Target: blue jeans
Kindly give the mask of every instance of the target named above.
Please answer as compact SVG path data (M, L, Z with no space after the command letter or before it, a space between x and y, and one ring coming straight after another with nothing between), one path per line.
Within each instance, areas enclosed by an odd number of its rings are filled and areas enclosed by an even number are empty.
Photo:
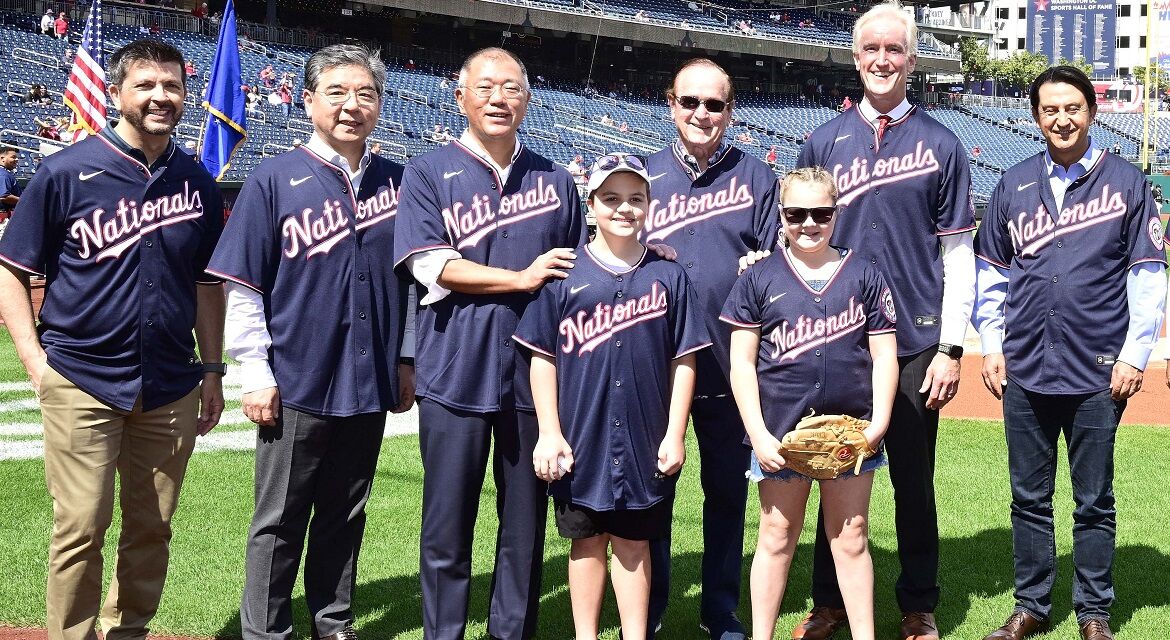
M1066 440L1074 500L1073 551L1074 577L1072 594L1078 622L1094 616L1106 618L1114 597L1112 569L1116 535L1116 515L1113 488L1115 434L1126 403L1112 400L1109 390L1086 395L1047 395L1028 391L1009 380L1003 400L1012 500L1012 517L1016 607L1046 620L1053 610L1051 594L1056 575L1056 552L1052 501L1057 465L1057 442L1062 431Z

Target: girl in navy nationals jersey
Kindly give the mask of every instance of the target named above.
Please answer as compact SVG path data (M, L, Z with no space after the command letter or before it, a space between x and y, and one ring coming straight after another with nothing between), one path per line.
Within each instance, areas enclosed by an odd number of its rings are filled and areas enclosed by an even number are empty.
M847 250L829 245L835 223L837 190L831 175L820 167L792 170L781 183L780 194L784 248L756 263L737 279L720 317L735 327L731 339L731 386L753 449L749 478L758 483L761 506L759 537L750 577L754 638L772 638L791 563L802 527L812 480L787 468L779 451L780 439L807 414L846 414L872 421L864 434L872 447L878 448L889 423L898 376L893 299L880 272ZM885 464L884 452L864 462L858 474L820 482L821 504L853 640L873 640L873 570L867 542L867 516L874 469Z
M637 239L645 220L649 199L649 181L642 161L634 155L612 154L599 158L590 172L587 203L597 222L598 232L565 279L546 284L520 321L514 338L532 351L531 381L540 434L532 459L537 477L549 482L559 533L571 541L568 573L576 640L596 640L604 591L608 549L613 548L612 580L625 640L647 639L650 569L649 540L663 537L670 528L670 497L685 456L684 438L694 385L695 352L710 345L704 324L693 307L691 288L682 267L650 252Z

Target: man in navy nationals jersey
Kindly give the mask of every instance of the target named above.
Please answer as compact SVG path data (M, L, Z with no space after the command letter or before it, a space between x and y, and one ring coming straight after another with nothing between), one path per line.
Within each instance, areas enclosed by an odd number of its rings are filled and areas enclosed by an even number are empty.
M413 159L404 172L393 261L417 278L421 298L417 321L417 394L420 399L420 446L424 468L421 568L424 637L428 640L461 639L466 625L475 517L492 442L499 528L487 631L492 637L517 640L534 636L542 567L546 509L545 486L532 472L531 462L538 431L529 385L527 363L511 338L521 314L547 279L564 278L585 236L584 218L572 176L562 167L520 145L516 133L526 113L530 95L526 71L514 54L493 47L472 54L461 67L455 98L469 123L460 139Z
M263 163L246 181L207 272L228 280L228 353L242 362L243 412L257 424L255 511L249 535L240 625L245 639L288 639L293 638L292 593L308 529L304 586L315 638L342 640L354 639L352 599L365 514L388 410L403 412L412 405L412 365L399 362L407 313L407 283L399 280L386 254L393 245L401 166L370 152L366 142L377 121L387 72L377 53L356 45L334 45L317 51L305 65L303 100L315 132L306 144Z
M968 158L964 146L953 133L906 100L906 81L916 62L917 29L912 16L893 4L880 4L856 21L853 33L853 55L866 93L862 101L814 131L798 156L797 167L822 166L832 173L838 184L840 212L832 244L849 248L884 273L897 308L897 340L901 373L890 426L885 438L895 499L895 517L901 573L896 583L896 595L902 614L902 638L938 640L933 613L939 601L937 519L934 490L934 464L939 411L957 392L962 345L974 296L974 260L971 247L974 222ZM845 623L845 613L823 524L818 523L813 576L813 611L794 631L793 638L822 639Z
M1075 507L1073 514L1074 609L1084 640L1112 640L1108 614L1114 598L1112 566L1116 535L1116 511L1112 486L1116 429L1128 398L1140 389L1145 366L1159 335L1166 292L1163 231L1152 191L1144 176L1130 162L1094 146L1089 130L1097 111L1092 82L1076 67L1056 66L1039 75L1029 91L1033 115L1046 139L1047 149L1005 171L992 196L974 245L978 260L978 293L975 320L984 347L983 383L1003 404L1011 486L1016 605L1004 626L988 635L988 639L1020 639L1048 625L1056 567L1053 501L1058 443L1062 432L1066 441Z
M103 572L102 543L113 514L116 473L120 481L121 527L115 569L99 621L107 639L143 638L160 601L167 570L172 517L196 435L208 433L218 422L222 406L223 287L202 272L222 231L223 199L212 178L196 160L177 150L170 136L182 116L185 93L182 53L165 43L142 39L117 50L109 61L109 95L122 120L47 158L27 188L0 244L0 311L39 399L44 423L45 475L54 506L46 595L48 636L54 640L95 640ZM46 276L44 304L36 328L28 295L28 274Z
M770 250L777 241L776 176L765 164L724 140L735 97L730 78L722 68L708 59L696 59L683 63L666 95L679 136L671 145L647 158L647 169L651 183L651 203L642 237L643 242L673 246L693 285L697 304L714 346L697 354L697 375L692 417L700 452L701 478L704 493L701 622L712 638L744 639L744 629L737 617L742 569L749 450L743 444L745 432L728 385L730 328L717 317L735 281L739 258L750 252ZM652 586L649 625L653 631L662 619L669 597L670 575L670 535L652 544Z

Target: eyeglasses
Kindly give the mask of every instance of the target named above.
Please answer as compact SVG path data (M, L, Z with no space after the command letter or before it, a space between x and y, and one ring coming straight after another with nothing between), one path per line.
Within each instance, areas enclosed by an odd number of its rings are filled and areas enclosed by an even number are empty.
M334 106L339 106L344 104L353 96L360 106L373 106L377 104L380 99L380 94L376 91L372 89L367 89L345 90L338 88L331 88L325 91L315 91L313 92L323 96L326 102Z
M785 221L790 224L802 224L810 215L814 223L819 224L825 224L831 221L837 208L830 206L827 207L813 207L809 208L801 207L783 207L782 211Z
M709 113L721 113L728 107L728 102L722 100L711 98L703 100L694 96L677 96L673 99L678 105L687 110L695 110L702 104Z
M645 166L641 159L635 155L623 153L613 153L601 157L597 160L594 166L594 171L610 171L620 166L625 166L636 171L646 171Z
M508 82L501 84L495 84L484 82L473 86L459 85L459 87L468 90L480 98L490 98L498 88L506 99L515 99L521 97L527 90L522 86L513 82Z

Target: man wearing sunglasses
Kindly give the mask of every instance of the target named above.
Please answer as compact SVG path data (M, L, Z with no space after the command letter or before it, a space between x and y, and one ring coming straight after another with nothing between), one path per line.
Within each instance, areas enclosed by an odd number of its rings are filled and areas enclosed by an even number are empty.
M934 490L934 460L940 409L957 393L962 345L974 298L973 211L968 157L964 146L953 133L906 100L907 77L916 64L917 29L912 16L893 4L879 4L857 20L853 33L853 56L865 90L865 99L812 132L797 161L797 167L822 166L832 173L838 184L840 212L832 244L850 248L883 271L896 303L900 382L886 439L895 498L895 521L901 570L895 590L902 613L902 638L938 640L933 613L939 601L937 520ZM793 639L822 639L831 635L847 622L830 548L819 519L813 567L813 610L793 632Z
M420 573L425 640L456 640L464 638L471 581L471 557L475 519L490 454L495 482L499 523L487 628L490 637L515 640L534 637L543 563L547 485L533 474L532 456L539 433L531 396L527 361L511 337L524 310L547 280L565 277L585 236L584 216L570 172L520 144L517 137L530 97L527 75L522 61L503 49L490 48L471 54L460 70L455 97L469 124L458 140L411 160L403 177L394 250L395 265L419 281L417 370L421 451L424 469Z
M713 640L742 640L746 633L736 614L740 595L749 449L743 445L746 433L730 391L729 376L730 326L717 319L737 276L738 259L750 252L769 251L777 242L776 176L765 163L730 145L724 138L734 102L734 89L727 73L710 59L692 59L680 67L666 96L679 137L669 146L646 159L651 188L651 201L642 241L673 246L694 287L713 347L698 354L692 417L700 452L701 482L704 490L701 624ZM670 536L652 543L652 588L648 628L655 629L662 620L669 594L670 568ZM682 630L674 630L670 636L686 635Z

